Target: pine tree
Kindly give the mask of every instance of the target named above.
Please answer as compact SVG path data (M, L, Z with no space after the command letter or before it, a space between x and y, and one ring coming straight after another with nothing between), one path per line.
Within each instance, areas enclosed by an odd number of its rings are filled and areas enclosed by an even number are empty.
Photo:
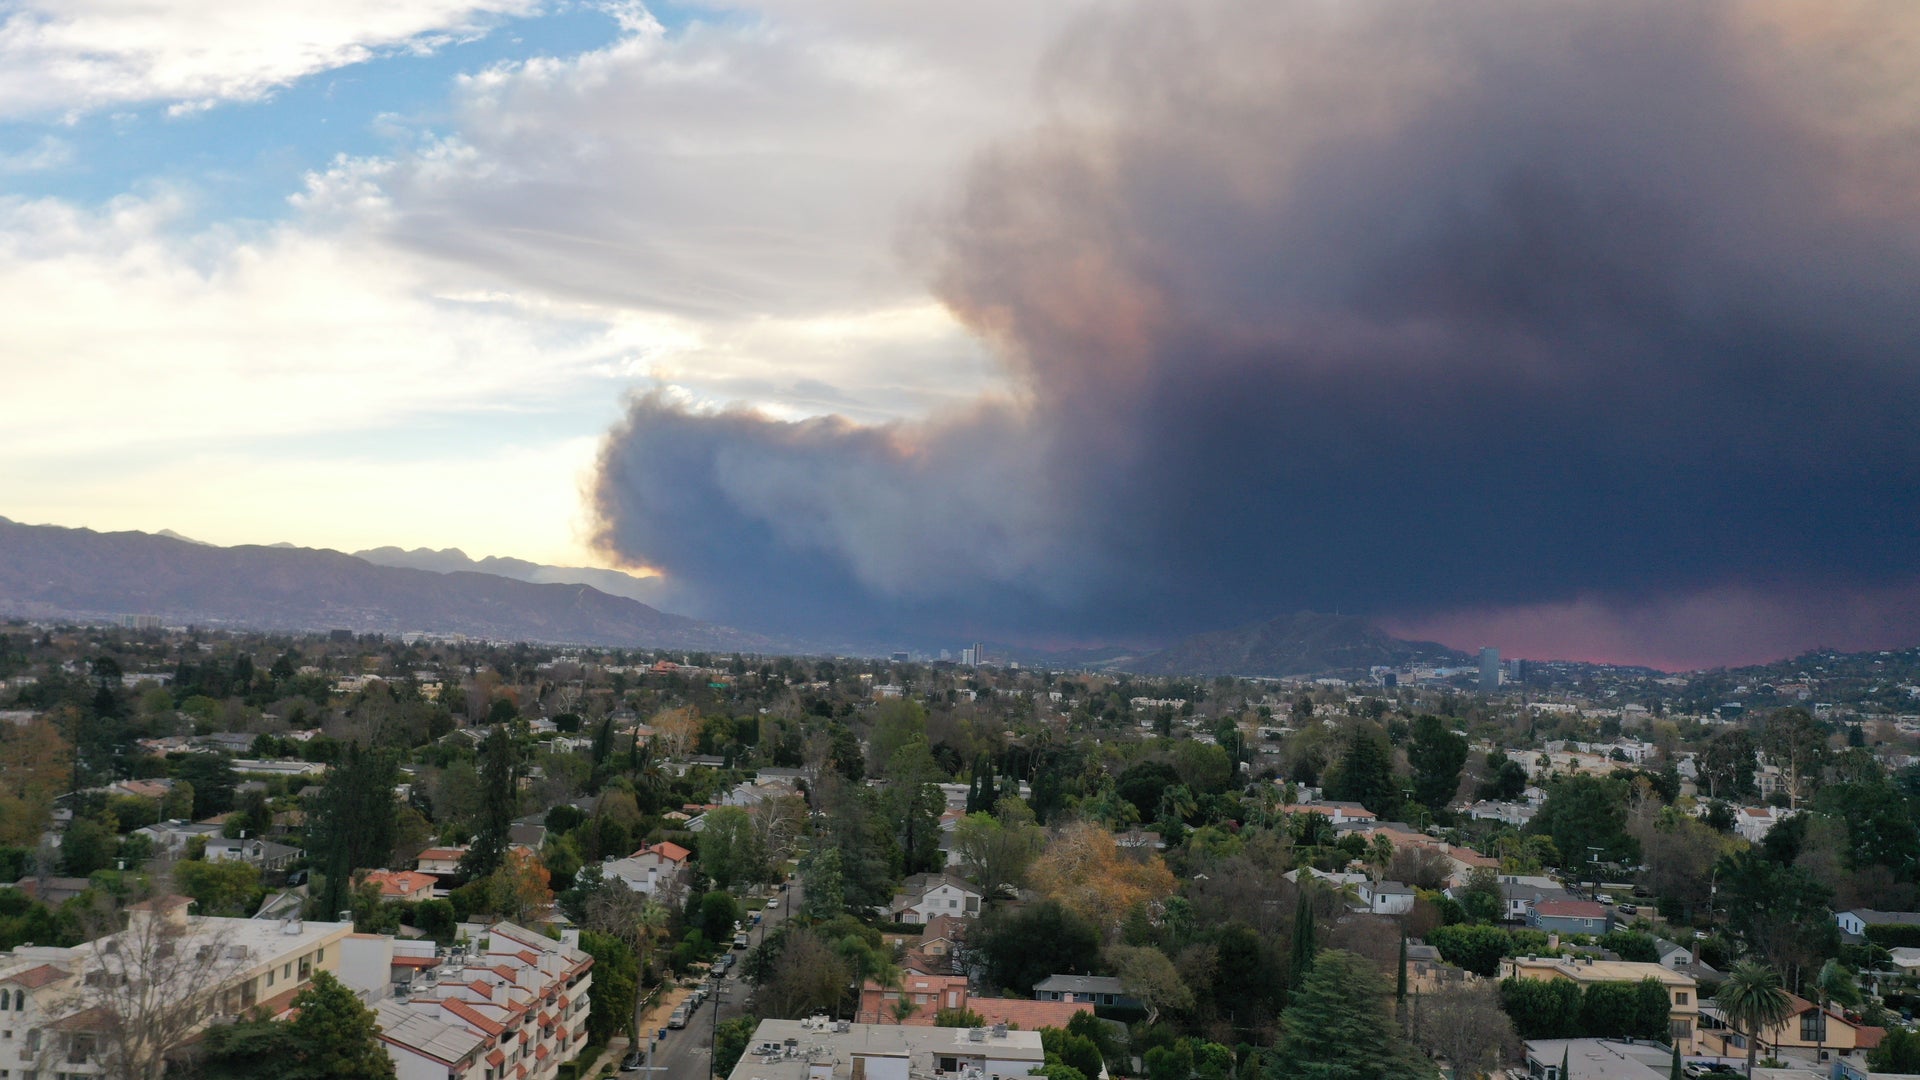
M395 832L395 800L393 792L399 774L391 755L349 744L343 757L330 772L314 805L308 808L310 821L309 844L324 878L317 911L318 917L330 919L350 907L351 879L354 870L384 866L390 858Z
M1407 974L1408 952L1407 936L1403 927L1399 940L1398 961L1396 969L1396 985L1395 998L1397 1002L1404 1003L1407 995L1408 983Z
M1307 870L1300 873L1300 886L1298 890L1290 961L1291 971L1290 986L1296 990L1302 987L1314 964L1316 947L1314 919L1311 894L1315 886Z
M468 851L460 866L461 875L469 881L493 874L503 861L509 842L509 831L518 807L519 749L503 724L493 729L482 746L480 768L481 802L480 818Z
M1283 1016L1284 1032L1268 1080L1418 1080L1432 1075L1432 1067L1411 1047L1389 1015L1385 982L1369 961L1345 950L1328 950L1318 955L1309 974Z

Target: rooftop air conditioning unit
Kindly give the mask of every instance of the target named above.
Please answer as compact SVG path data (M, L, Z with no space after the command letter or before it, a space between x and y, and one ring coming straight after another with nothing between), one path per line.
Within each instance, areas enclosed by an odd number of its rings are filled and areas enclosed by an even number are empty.
M976 1042L984 1042L986 1037L985 1029L976 1027L969 1029L968 1036L969 1041Z

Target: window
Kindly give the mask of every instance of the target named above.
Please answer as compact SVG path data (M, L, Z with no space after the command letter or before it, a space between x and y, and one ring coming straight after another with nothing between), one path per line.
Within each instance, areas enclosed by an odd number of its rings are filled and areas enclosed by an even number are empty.
M315 956L315 963L324 963L325 955L324 947L317 949Z
M1683 1006L1689 1004L1689 992L1685 991L1675 991L1675 1004Z
M302 957L299 961L299 978L303 981L311 978L312 968L312 963L310 955L309 957Z
M1691 1038L1691 1021L1684 1019L1670 1021L1670 1038L1683 1043Z
M1826 1014L1817 1008L1801 1014L1800 1033L1801 1041L1823 1042L1827 1036Z
M266 974L266 986L271 987L275 984L276 974L272 969L269 969Z
M283 977L290 978L292 977L292 963L290 962L284 964L282 973Z

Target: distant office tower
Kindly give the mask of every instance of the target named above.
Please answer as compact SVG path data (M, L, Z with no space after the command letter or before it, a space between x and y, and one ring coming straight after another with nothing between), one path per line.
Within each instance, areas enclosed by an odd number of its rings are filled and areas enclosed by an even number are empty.
M962 648L960 655L960 659L959 663L963 666L975 666L977 663L977 651L973 648Z
M1517 658L1510 662L1511 676L1511 681L1518 684L1525 685L1529 674L1529 661Z
M909 661L909 652L893 652L891 655L891 661L895 663L905 663Z
M1500 658L1497 648L1485 647L1480 651L1479 670L1480 692L1491 693L1497 691L1500 685Z

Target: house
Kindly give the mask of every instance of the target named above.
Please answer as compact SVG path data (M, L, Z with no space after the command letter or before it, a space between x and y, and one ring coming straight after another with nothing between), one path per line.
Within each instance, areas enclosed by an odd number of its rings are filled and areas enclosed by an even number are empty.
M940 1028L928 1026L834 1022L820 1017L804 1020L762 1020L727 1080L900 1080L934 1076L1019 1078L1045 1065L1045 1054L1039 1031L1026 1028Z
M1920 912L1899 912L1862 908L1855 908L1837 913L1835 918L1845 941L1850 944L1859 944L1871 937L1870 928L1882 926L1889 927L1909 927L1920 926Z
M1416 896L1415 890L1406 884L1395 881L1368 881L1359 887L1359 897L1370 913L1382 915L1402 915L1412 912Z
M179 819L171 819L134 830L134 835L143 835L152 839L156 853L177 857L185 852L189 842L196 837L204 838L209 842L222 836L223 828L220 824L190 822Z
M381 869L367 872L362 879L362 884L372 884L378 887L382 900L410 901L434 897L439 890L439 879L433 875L414 871L393 871Z
M1144 1008L1139 1000L1126 993L1120 979L1109 976L1053 975L1033 985L1034 1000L1043 1001L1083 1002L1097 1006L1133 1009Z
M1575 933L1599 936L1606 934L1611 928L1611 909L1594 901L1564 900L1542 900L1531 904L1526 916L1527 925L1534 929L1556 933Z
M683 846L668 841L653 845L645 845L631 855L620 859L608 859L602 865L602 875L609 879L617 879L629 889L649 896L658 894L663 888L670 889L682 881L692 853Z
M1798 812L1790 809L1767 806L1741 807L1735 815L1735 831L1754 845L1761 843L1774 826Z
M982 894L965 881L947 874L930 875L922 874L907 879L900 894L895 896L888 907L895 920L904 923L923 923L938 915L957 915L971 918L979 916Z
M1758 1041L1762 1057L1784 1049L1819 1051L1844 1058L1863 1057L1866 1052L1878 1047L1886 1033L1885 1029L1850 1021L1841 1010L1829 1007L1823 1010L1814 1003L1789 992L1791 1012L1784 1022L1760 1032ZM1699 1042L1704 1052L1730 1057L1740 1057L1746 1054L1745 1037L1726 1023L1715 1005L1709 1002L1702 1012Z
M1597 983L1622 982L1636 983L1649 978L1659 981L1667 989L1671 1002L1669 1036L1679 1041L1684 1051L1691 1047L1700 1022L1700 1008L1696 982L1691 976L1674 971L1658 963L1598 960L1590 957L1507 957L1500 962L1501 978L1532 978L1546 980L1570 980L1585 986Z
M1436 947L1422 943L1409 943L1406 948L1406 955L1408 988L1415 993L1424 994L1435 993L1456 986L1463 986L1477 981L1478 975L1445 962Z
M910 970L903 975L898 986L884 986L870 979L863 986L855 1023L932 1026L942 1010L964 1010L972 1012L988 1025L1014 1025L1025 1031L1046 1027L1065 1028L1075 1014L1094 1011L1091 1004L978 997L972 996L965 976L928 974Z
M153 779L134 779L120 780L108 785L106 789L107 794L128 796L159 801L164 800L174 787L174 783L171 779L157 778Z
M1282 808L1288 815L1309 813L1324 816L1334 825L1357 823L1371 824L1377 820L1377 815L1357 802L1314 802L1297 804Z
M962 974L960 954L964 947L964 933L969 920L959 916L939 915L928 920L918 938L888 935L889 943L904 947L903 965L913 970L936 974Z
M80 895L92 886L91 879L50 876L43 878L30 875L13 883L12 887L50 907L57 908L66 901Z
M1502 901L1502 915L1505 920L1513 922L1526 922L1534 905L1543 902L1561 902L1573 900L1571 894L1556 885L1544 887L1521 878L1503 878L1499 885Z
M438 876L450 876L458 874L460 864L469 850L464 845L455 847L431 847L420 852L416 859L416 869L421 872Z
M204 856L208 862L241 861L267 871L280 871L305 855L302 849L257 837L232 839L218 837L207 840Z

